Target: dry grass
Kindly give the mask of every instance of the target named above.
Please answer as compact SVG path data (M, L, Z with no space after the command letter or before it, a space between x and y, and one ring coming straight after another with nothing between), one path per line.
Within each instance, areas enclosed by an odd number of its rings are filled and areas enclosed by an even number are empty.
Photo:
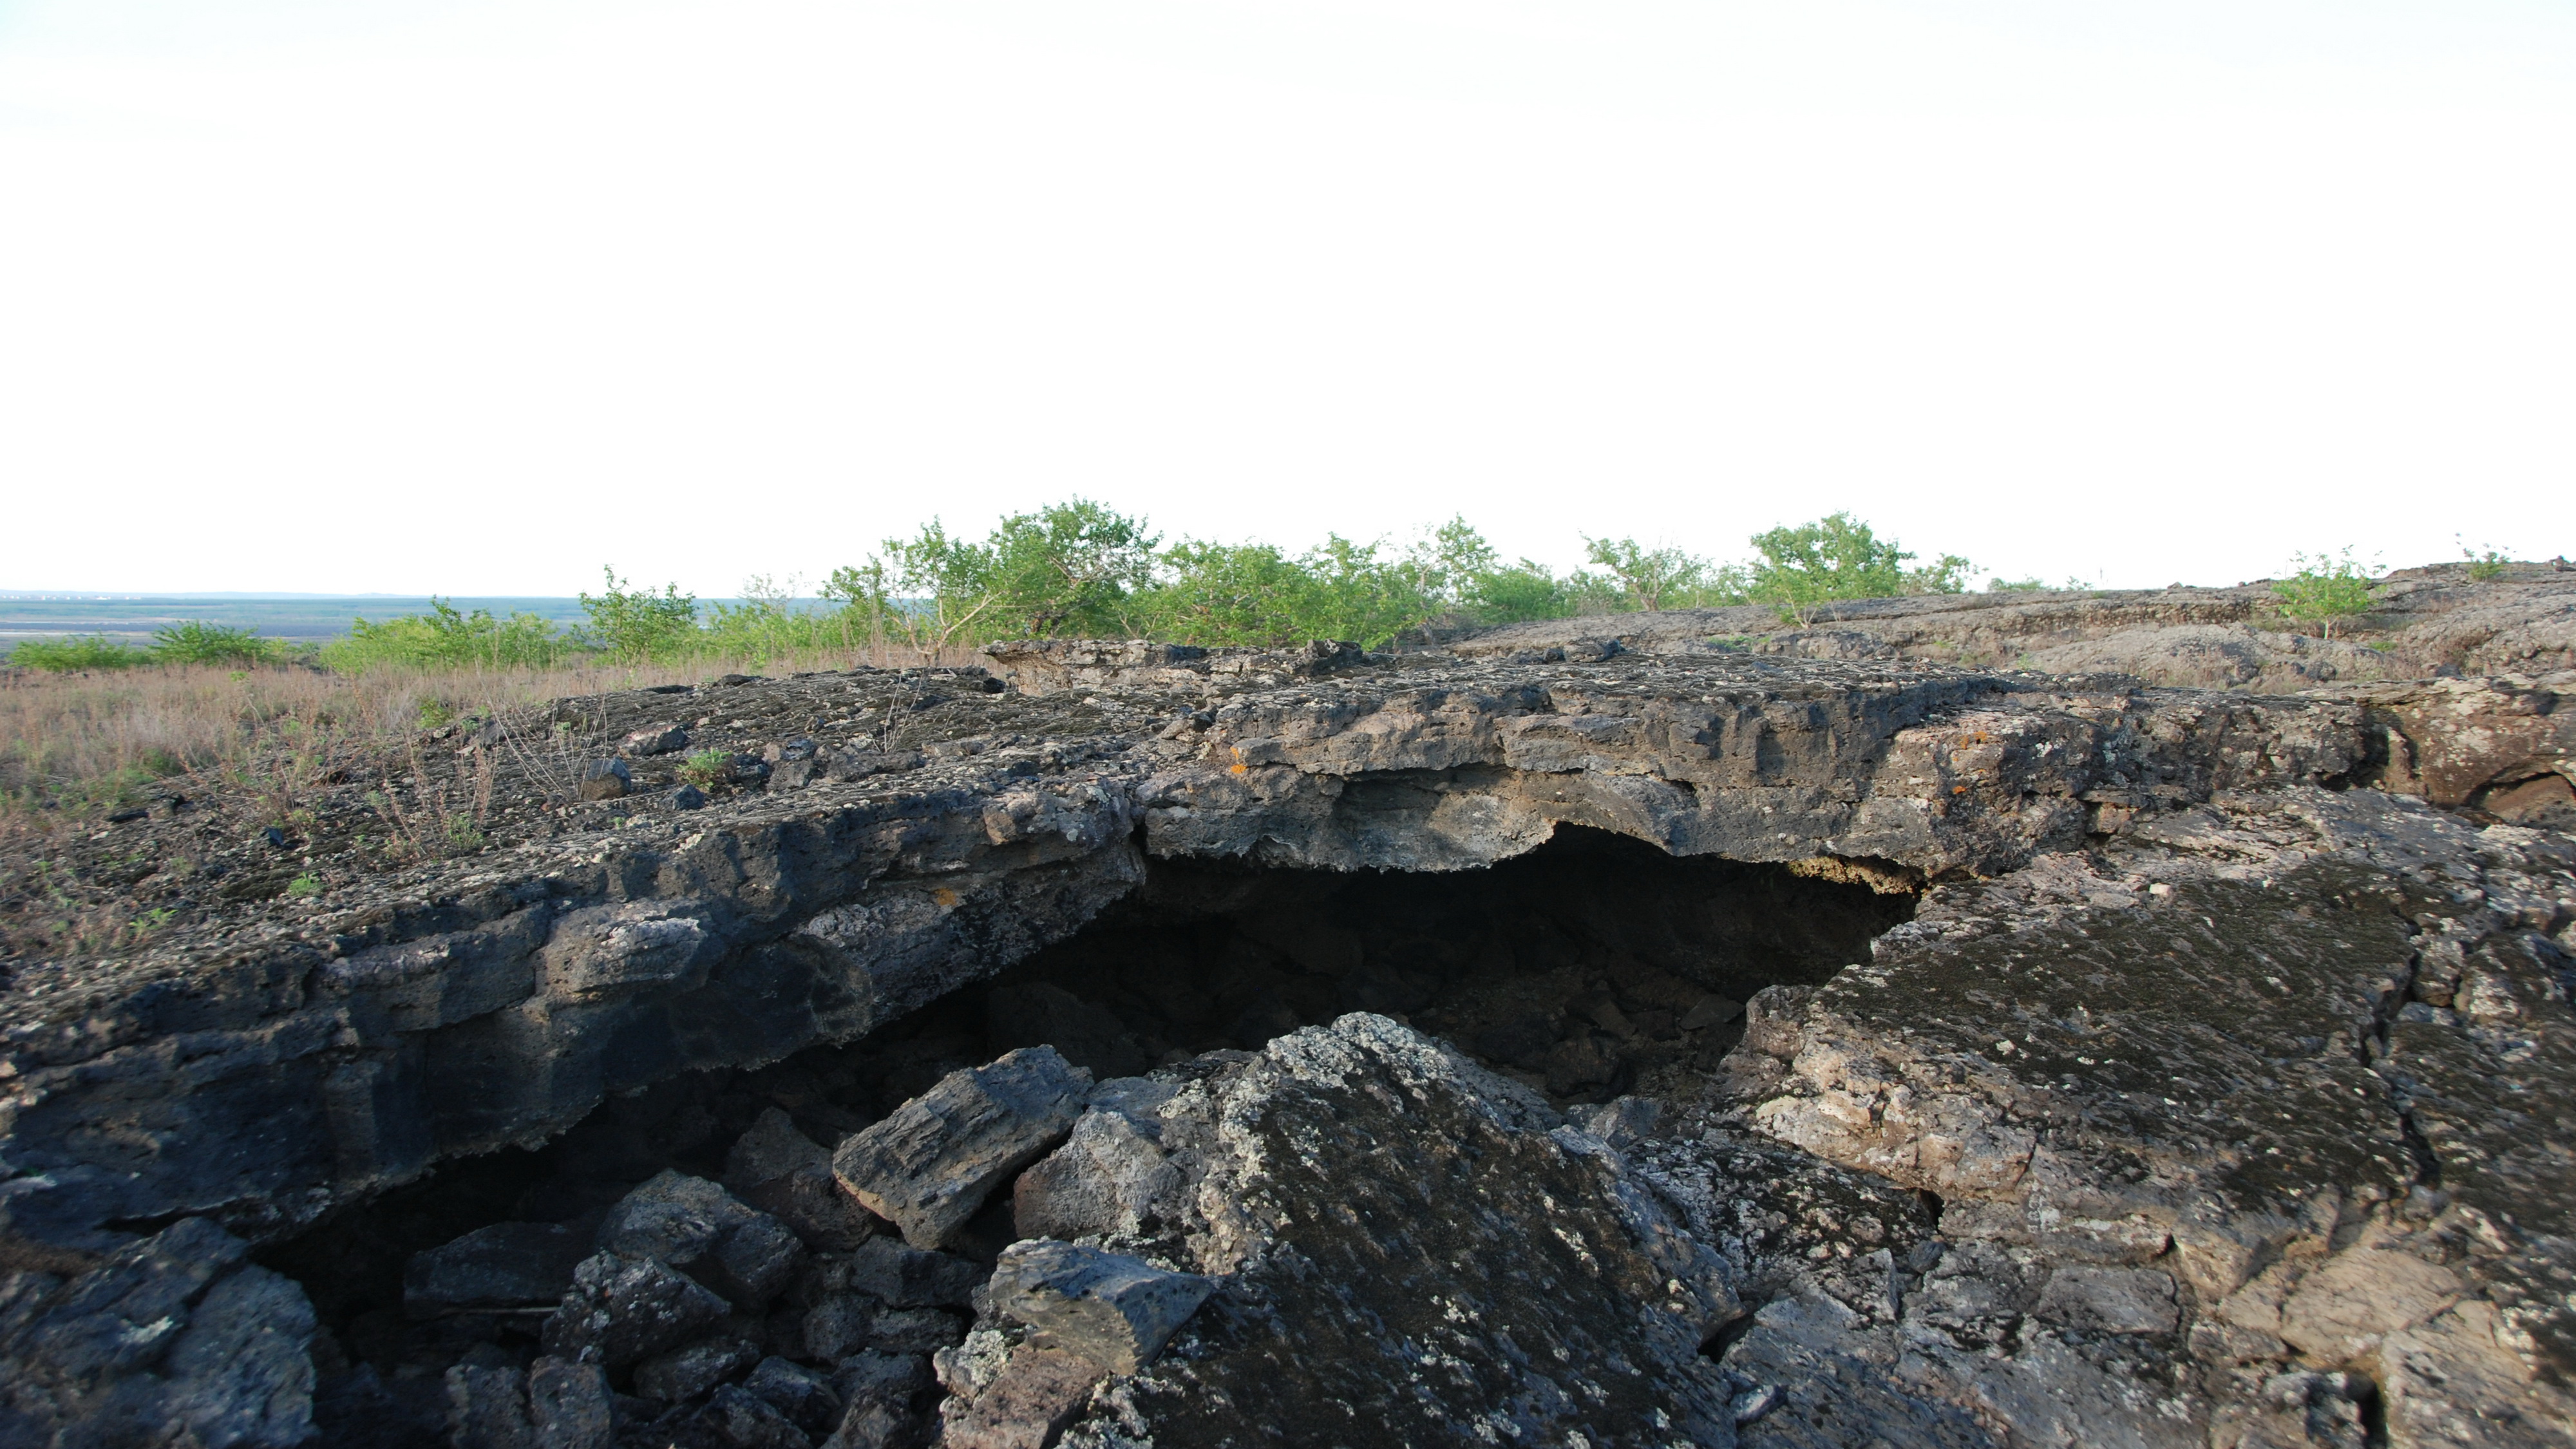
M767 659L764 668L722 661L421 672L378 668L353 677L298 667L175 667L64 675L0 670L0 834L48 836L168 792L252 802L272 823L291 823L302 797L363 763L405 761L419 732L464 717L524 717L561 698L674 683L695 683L728 672L783 674L792 670L921 663L916 658L872 658L865 649L794 660Z

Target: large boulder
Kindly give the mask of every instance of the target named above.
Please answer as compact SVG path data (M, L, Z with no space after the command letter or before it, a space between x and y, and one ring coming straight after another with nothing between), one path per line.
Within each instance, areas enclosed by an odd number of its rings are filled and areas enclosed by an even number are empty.
M1173 1335L1157 1359L1121 1381L1073 1434L1149 1436L1158 1447L1263 1442L1291 1423L1322 1441L1377 1444L1452 1442L1465 1424L1484 1424L1505 1442L1732 1443L1731 1387L1701 1347L1740 1311L1724 1264L1677 1225L1602 1141L1569 1128L1537 1094L1384 1017L1356 1014L1279 1038L1248 1059L1212 1059L1160 1109L1162 1146L1177 1168L1173 1188L1144 1210L1135 1256L1094 1253L1062 1244L1016 1244L990 1290L997 1307L1090 1348L1123 1340L1144 1349L1131 1324L1169 1322L1188 1273L1217 1280L1216 1300ZM972 1394L976 1442L1019 1443L994 1428L995 1385ZM1068 1373L1050 1373L1033 1404L1061 1413ZM1119 1305L1133 1293L1162 1311L1131 1320ZM1033 1336L1009 1360L1046 1351Z

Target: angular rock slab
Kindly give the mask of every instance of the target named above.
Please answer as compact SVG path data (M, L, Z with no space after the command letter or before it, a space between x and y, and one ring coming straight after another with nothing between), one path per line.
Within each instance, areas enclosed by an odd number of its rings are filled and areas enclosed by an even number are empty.
M1559 1128L1557 1114L1532 1092L1381 1016L1354 1014L1274 1040L1257 1056L1187 1086L1160 1109L1162 1144L1189 1185L1154 1204L1150 1217L1171 1227L1156 1250L1229 1281L1148 1367L1107 1392L1119 1402L1070 1432L1176 1448L1276 1441L1293 1424L1292 1441L1386 1446L1479 1441L1611 1445L1733 1444L1730 1388L1701 1345L1741 1311L1714 1253L1685 1235L1599 1139Z
M1043 1238L1015 1243L1001 1253L989 1291L994 1308L1031 1328L1028 1343L1078 1353L1114 1373L1131 1374L1157 1356L1170 1338L1218 1286L1214 1278L1159 1269L1139 1258Z
M896 1223L909 1243L922 1249L944 1247L982 1206L991 1192L1062 1140L1082 1111L1091 1074L1069 1064L1050 1046L1014 1050L987 1066L954 1072L877 1124L845 1140L834 1155L834 1171L841 1184L873 1212Z

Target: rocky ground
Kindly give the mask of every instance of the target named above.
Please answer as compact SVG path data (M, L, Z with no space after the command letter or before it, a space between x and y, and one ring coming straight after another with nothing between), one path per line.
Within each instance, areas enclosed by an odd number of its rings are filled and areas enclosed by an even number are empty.
M424 742L411 780L317 782L295 834L232 839L221 801L170 803L88 841L176 914L148 950L14 963L0 1006L0 1444L525 1445L1231 1444L2560 1445L2576 1438L2575 836L2566 586L2530 566L2491 584L2428 570L2370 658L2286 692L2172 687L2125 673L1983 668L1976 650L2137 666L2126 630L2261 629L2225 597L1890 601L1786 635L1673 616L1525 627L1409 656L1068 644L997 647L987 671L827 674L566 701L551 718L466 722ZM411 801L489 799L455 854L394 865L381 850L387 783Z

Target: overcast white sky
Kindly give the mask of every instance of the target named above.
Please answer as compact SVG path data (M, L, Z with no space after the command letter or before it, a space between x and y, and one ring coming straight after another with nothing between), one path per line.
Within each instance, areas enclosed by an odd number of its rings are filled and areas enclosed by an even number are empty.
M0 587L564 593L595 584L600 566L727 595L751 572L815 576L937 513L958 528L1079 492L1203 538L1397 534L1461 511L1507 552L1572 564L1584 533L1661 538L1729 558L1755 530L1848 507L1919 550L1963 552L1990 570L2131 585L2234 582L2346 543L2395 565L2454 556L2453 533L2530 558L2576 551L2576 5L2479 0L1988 0L1984 3L1692 0L0 0Z

